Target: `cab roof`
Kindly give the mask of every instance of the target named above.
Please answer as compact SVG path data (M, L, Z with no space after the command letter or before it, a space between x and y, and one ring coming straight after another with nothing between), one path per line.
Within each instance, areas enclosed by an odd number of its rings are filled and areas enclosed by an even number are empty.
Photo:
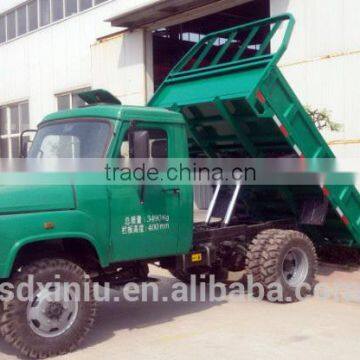
M185 124L184 118L180 113L161 108L153 107L119 105L99 104L57 112L48 115L41 121L40 125L49 121L74 118L95 118L104 119L104 118L113 120L124 121L139 120L153 122L170 123L175 124L173 123Z

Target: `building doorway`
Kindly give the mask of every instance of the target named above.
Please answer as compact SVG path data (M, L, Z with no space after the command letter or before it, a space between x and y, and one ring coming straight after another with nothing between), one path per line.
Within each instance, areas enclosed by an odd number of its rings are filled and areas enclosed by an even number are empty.
M270 16L270 0L255 0L223 11L182 23L167 27L157 29L152 33L153 53L153 77L155 90L159 87L169 72L194 44L200 40L205 35L209 33L252 21L265 18ZM248 51L251 51L251 46L255 50L257 44L261 42L269 31L264 28L254 39L252 44L249 45ZM232 46L236 47L236 42Z

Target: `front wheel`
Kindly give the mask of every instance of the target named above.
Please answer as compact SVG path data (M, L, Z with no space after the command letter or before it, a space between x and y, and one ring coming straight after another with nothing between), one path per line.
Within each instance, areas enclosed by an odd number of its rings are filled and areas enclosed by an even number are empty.
M94 297L92 282L81 268L68 260L60 259L44 259L22 267L21 271L14 274L12 281L14 288L14 299L5 300L0 330L5 340L27 357L35 359L40 359L67 353L75 350L83 340L93 325L96 314L96 304ZM31 284L30 291L21 291L21 298L18 296L21 284ZM33 282L29 279L32 274Z

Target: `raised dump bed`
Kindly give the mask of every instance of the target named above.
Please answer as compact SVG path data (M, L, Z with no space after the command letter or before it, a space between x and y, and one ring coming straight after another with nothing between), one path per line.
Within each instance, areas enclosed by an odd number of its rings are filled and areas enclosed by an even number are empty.
M173 69L150 101L149 106L164 107L182 112L188 124L190 152L192 156L225 157L264 157L295 156L309 158L335 158L333 153L321 135L277 66L278 61L286 50L295 22L290 13L250 23L210 34L197 43ZM284 187L268 186L258 186L251 188L248 204L255 219L266 220L270 218L283 217L287 212L296 217L299 223L315 240L360 247L360 195L353 185L325 185L321 186L291 186ZM326 215L320 222L308 221L302 216L304 208L314 199L328 208ZM277 50L270 52L270 45L274 35L279 36L281 31L283 38ZM332 206L327 206L327 198Z

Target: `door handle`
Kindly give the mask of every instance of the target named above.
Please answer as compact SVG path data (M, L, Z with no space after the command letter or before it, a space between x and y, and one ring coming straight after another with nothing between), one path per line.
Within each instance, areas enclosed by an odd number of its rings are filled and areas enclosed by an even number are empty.
M180 193L180 189L178 188L166 188L161 190L163 191L161 192L167 193L172 192L174 194L178 194Z

